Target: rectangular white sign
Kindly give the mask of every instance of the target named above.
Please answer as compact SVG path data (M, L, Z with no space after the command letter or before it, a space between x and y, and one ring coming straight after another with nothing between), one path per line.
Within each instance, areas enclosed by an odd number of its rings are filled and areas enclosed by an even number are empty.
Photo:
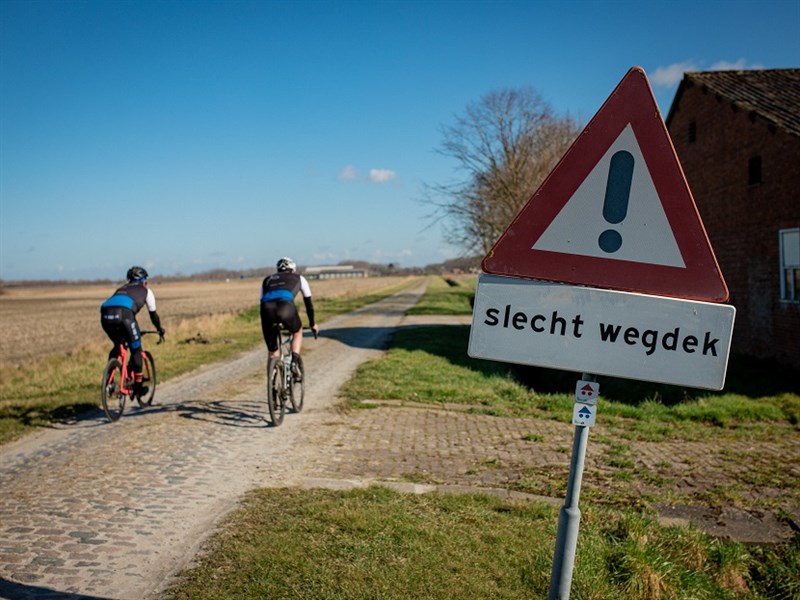
M476 292L468 353L472 357L601 375L719 390L724 387L735 313L734 306L488 275L480 275Z
M597 405L589 405L577 402L574 404L573 415L573 424L576 425L588 427L593 427L596 423L596 417Z

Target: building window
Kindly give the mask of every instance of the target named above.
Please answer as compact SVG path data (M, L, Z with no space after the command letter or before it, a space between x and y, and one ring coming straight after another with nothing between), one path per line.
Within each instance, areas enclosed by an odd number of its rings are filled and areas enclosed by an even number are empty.
M748 161L748 185L756 185L761 183L762 179L762 161L760 155L752 158Z
M695 143L697 138L697 129L696 122L693 121L689 123L688 130L688 143Z
M781 300L788 302L800 302L800 228L779 230L781 289Z

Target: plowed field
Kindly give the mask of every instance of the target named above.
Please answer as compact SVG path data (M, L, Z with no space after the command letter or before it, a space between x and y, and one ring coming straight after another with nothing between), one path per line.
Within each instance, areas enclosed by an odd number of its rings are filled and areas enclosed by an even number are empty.
M7 288L0 298L0 363L20 363L52 354L64 354L75 348L107 340L99 321L99 305L114 291L115 287L94 285L81 287L61 286L27 288L21 287ZM151 284L157 300L157 309L167 332L194 319L216 315L234 314L258 304L261 279L249 279L224 282L180 282ZM400 283L404 277L375 277L371 278L310 281L314 298L354 296L375 292ZM139 321L143 329L150 329L148 315L140 313Z

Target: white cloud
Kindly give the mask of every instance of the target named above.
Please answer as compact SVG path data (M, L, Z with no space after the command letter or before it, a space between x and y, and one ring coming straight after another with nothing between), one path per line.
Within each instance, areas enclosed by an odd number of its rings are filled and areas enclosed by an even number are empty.
M684 72L689 71L698 70L698 67L691 61L685 61L680 63L674 63L665 67L659 67L650 75L650 80L655 87L669 87L679 83L683 76Z
M691 60L678 63L674 63L665 67L658 67L650 76L650 80L654 87L662 87L666 88L671 87L680 82L685 72L705 70L713 71L730 70L761 69L765 67L755 64L749 66L745 58L741 58L733 62L722 60L714 63L706 69L702 67L702 64L698 64Z
M354 180L358 178L358 173L356 169L351 165L346 165L339 174L338 178L341 180L346 181Z
M708 69L712 71L727 70L740 70L747 69L747 61L741 57L740 59L734 62L724 61L719 61L711 65L712 66ZM748 67L751 68L758 68L756 67Z
M366 177L362 176L356 168L351 165L346 165L341 171L338 176L339 181L354 181L358 180L365 181L372 183L382 184L394 180L397 176L396 172L390 169L386 169L374 168L370 169Z
M376 183L384 183L396 178L396 174L393 170L385 169L370 169L369 174L369 181Z

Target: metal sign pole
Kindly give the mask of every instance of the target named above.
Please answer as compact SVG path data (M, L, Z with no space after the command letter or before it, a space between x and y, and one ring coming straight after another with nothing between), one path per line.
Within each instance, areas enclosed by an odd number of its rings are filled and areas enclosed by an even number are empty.
M564 504L560 510L557 535L548 600L569 600L581 512L579 508L580 491L585 461L585 456L590 425L576 425L573 444L567 491ZM596 381L595 376L583 373L581 383ZM596 391L591 397L596 401ZM576 403L581 401L578 393ZM592 415L592 425L594 420Z

